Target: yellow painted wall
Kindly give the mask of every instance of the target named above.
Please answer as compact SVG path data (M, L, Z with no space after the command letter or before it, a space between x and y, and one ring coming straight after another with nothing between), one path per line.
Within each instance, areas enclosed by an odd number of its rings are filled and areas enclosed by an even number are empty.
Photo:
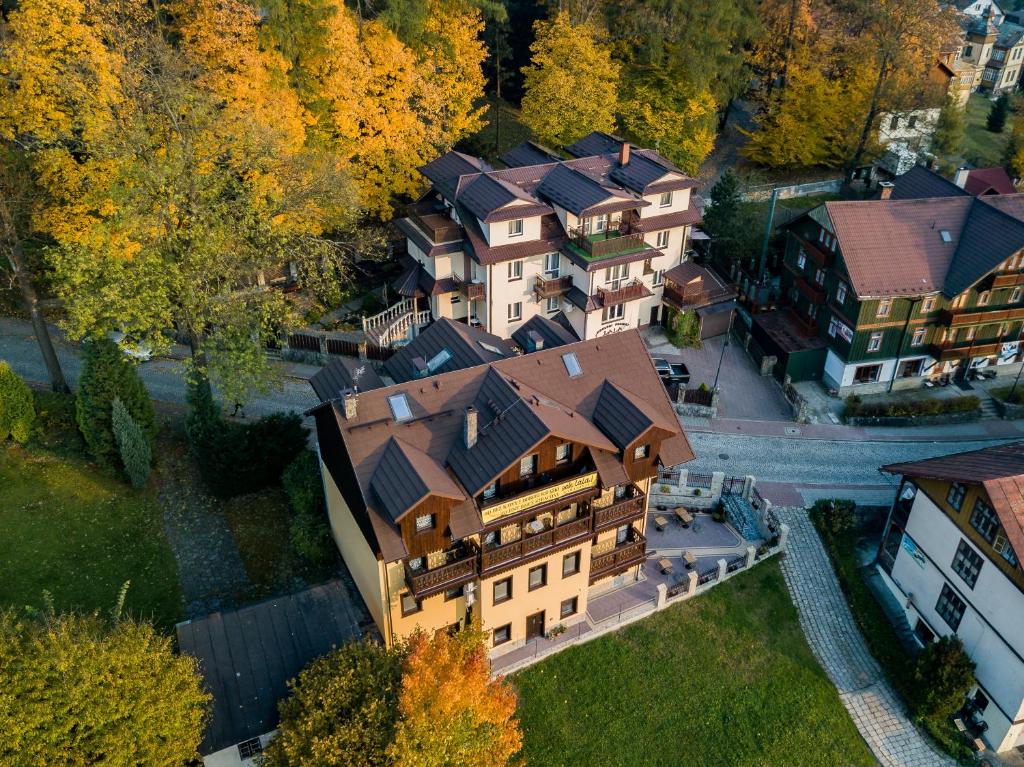
M434 595L420 601L420 610L407 616L402 616L401 594L408 590L405 585L404 568L401 562L393 562L386 565L390 598L388 608L391 615L395 641L407 637L418 628L430 633L462 621L465 615L465 599L461 598L445 601L444 592Z

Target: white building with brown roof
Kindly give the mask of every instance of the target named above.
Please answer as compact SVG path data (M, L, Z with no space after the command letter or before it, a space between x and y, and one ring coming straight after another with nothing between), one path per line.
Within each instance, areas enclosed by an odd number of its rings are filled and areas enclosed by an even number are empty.
M691 192L697 183L656 152L597 132L565 149L573 156L563 160L537 144L526 143L502 157L508 168L495 171L480 159L452 151L420 168L432 187L396 224L407 239L408 269L395 286L403 295L429 303L430 315L474 324L507 339L533 316L564 317L579 338L587 339L663 321L668 312L661 295L665 271L685 261L691 227L702 215Z
M659 467L691 461L693 454L640 335L633 330L361 392L339 392L314 410L329 518L335 541L385 641L390 644L418 629L433 631L462 625L475 613L490 636L494 654L508 651L555 628L585 620L589 597L637 578L647 554L644 527L649 487Z

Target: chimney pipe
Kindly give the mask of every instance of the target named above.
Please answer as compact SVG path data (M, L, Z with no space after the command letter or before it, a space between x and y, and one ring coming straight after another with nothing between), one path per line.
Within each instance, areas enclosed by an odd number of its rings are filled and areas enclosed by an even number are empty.
M342 392L343 408L344 416L346 420L354 420L357 416L357 395L355 390L349 389Z
M630 156L630 146L627 141L623 141L620 147L619 160L620 166L625 166L628 164Z
M475 446L478 436L478 412L472 405L465 409L463 435L465 447L469 449Z
M957 169L954 182L959 188L964 188L968 177L969 171L967 167L961 167Z
M895 187L894 183L888 181L884 181L879 183L880 193L880 199L885 200L889 199Z

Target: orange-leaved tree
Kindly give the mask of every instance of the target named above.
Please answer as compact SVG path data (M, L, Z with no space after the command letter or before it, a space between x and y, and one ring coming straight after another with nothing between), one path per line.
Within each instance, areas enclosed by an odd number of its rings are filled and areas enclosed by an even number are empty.
M512 763L521 747L522 737L515 714L516 695L505 680L492 678L482 632L476 624L452 635L442 632L431 638L420 632L410 639L399 701L400 718L390 752L394 767L501 767Z

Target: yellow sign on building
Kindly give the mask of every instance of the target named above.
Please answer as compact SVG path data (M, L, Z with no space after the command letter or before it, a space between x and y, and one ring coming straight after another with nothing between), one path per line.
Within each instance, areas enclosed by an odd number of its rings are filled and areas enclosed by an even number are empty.
M562 482L546 486L532 493L521 495L506 501L486 507L481 512L483 524L489 524L498 519L525 511L533 507L556 501L560 498L596 487L597 483L597 472L591 472Z

